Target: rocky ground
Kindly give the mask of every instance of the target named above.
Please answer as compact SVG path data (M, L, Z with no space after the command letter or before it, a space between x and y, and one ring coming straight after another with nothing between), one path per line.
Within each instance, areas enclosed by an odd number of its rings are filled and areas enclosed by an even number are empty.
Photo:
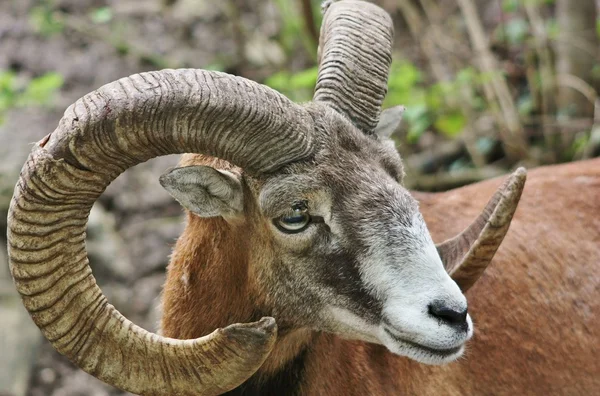
M65 108L80 96L106 83L137 72L168 67L212 67L257 78L269 72L271 63L281 62L281 49L270 39L279 29L274 5L269 2L249 1L245 8L232 9L233 2L211 1L129 1L61 0L53 1L53 14L63 25L58 33L43 34L31 18L47 1L0 1L0 70L15 70L25 80L53 71L63 76L65 84L49 106L17 108L9 112L0 127L0 244L5 245L7 207L21 166L25 160L32 144L53 130ZM181 209L158 184L160 174L177 163L177 156L153 159L127 171L110 186L92 210L88 231L88 250L94 274L109 300L127 317L148 330L155 330L159 317L156 307L170 250L183 225ZM0 395L5 396L98 396L123 394L77 369L48 345L22 308L10 279L5 249L0 250ZM90 14L107 5L111 6L111 24L93 23ZM258 26L261 30L250 30L243 47L239 45L240 25L244 28Z

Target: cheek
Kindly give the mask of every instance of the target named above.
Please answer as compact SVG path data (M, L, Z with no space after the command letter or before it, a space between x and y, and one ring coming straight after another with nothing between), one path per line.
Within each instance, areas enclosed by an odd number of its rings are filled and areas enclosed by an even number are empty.
M275 281L273 271L280 257L277 244L274 240L273 236L269 227L266 223L257 222L257 225L246 230L244 237L250 242L247 245L250 266L249 269L249 279L254 281L263 289L267 291L272 287Z
M318 281L328 293L326 301L327 305L345 309L352 312L368 321L376 321L382 308L381 301L376 298L366 286L361 277L359 266L355 257L348 254L334 254L323 257L323 265L319 266L316 272L319 276Z
M268 297L268 306L272 311L278 322L286 326L291 325L299 327L306 326L315 327L318 323L318 319L323 309L324 302L329 300L331 296L326 293L317 276L317 272L314 268L314 264L289 252L283 254L276 254L264 273L258 278L264 295Z

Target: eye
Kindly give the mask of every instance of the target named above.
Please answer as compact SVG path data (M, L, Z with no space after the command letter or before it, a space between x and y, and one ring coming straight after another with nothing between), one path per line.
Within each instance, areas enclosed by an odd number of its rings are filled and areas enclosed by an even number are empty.
M308 213L308 209L305 203L298 203L293 205L290 212L273 220L274 224L280 231L292 234L304 231L311 223L311 217Z

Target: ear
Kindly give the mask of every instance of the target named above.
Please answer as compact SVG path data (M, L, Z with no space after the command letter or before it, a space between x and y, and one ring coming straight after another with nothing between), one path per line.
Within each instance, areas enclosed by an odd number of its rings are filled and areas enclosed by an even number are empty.
M402 116L405 110L405 107L401 105L397 106L386 109L381 112L378 124L377 125L374 130L375 134L381 138L388 139L392 134L399 126L402 119Z
M206 166L189 166L176 168L162 175L159 180L162 186L185 208L201 217L215 217L219 216L228 217L237 216L243 212L243 192L240 177L227 171L222 171Z

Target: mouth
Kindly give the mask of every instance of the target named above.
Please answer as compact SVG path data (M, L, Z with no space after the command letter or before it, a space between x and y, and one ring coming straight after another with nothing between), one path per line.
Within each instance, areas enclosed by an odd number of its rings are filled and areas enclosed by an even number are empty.
M442 359L451 357L454 355L460 354L464 348L464 345L446 349L442 349L434 348L422 345L405 339L399 336L386 327L384 327L384 331L393 339L397 342L401 344L407 345L419 351L428 353L434 356Z

